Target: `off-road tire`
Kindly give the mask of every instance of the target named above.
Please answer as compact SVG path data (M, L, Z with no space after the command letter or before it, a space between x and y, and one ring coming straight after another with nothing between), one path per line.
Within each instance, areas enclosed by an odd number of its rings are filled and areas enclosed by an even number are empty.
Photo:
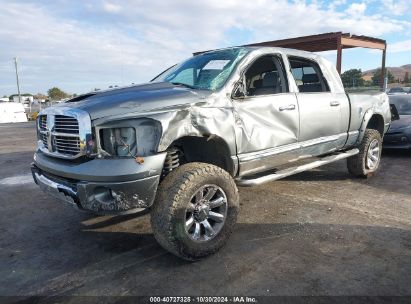
M360 151L359 154L347 158L347 166L349 173L357 177L361 177L366 178L371 177L378 170L381 158L382 142L381 135L377 130L371 129L366 129L363 139L359 147L358 147ZM375 168L371 169L367 168L367 155L370 145L374 140L378 140L379 149L378 158L378 162Z
M228 172L214 165L197 162L182 165L168 174L160 184L157 191L157 196L152 208L151 215L151 224L154 235L159 244L164 248L173 254L183 259L192 261L201 259L218 251L226 242L229 237L236 222L239 208L239 196L237 188L233 179ZM185 230L186 214L186 209L194 193L202 186L209 184L218 185L224 192L227 199L227 211L224 225L216 236L210 240L200 243L190 239Z

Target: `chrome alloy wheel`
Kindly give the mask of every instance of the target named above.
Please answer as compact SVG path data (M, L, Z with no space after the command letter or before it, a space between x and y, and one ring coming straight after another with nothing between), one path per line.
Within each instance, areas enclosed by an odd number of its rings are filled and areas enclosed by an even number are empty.
M373 170L377 168L379 163L380 153L380 144L378 140L377 139L373 139L370 144L368 148L366 162L368 169Z
M226 195L222 189L216 185L212 185L208 184L203 186L197 190L191 199L185 214L185 231L191 240L198 242L207 241L215 237L222 229L225 223L227 212L227 199Z

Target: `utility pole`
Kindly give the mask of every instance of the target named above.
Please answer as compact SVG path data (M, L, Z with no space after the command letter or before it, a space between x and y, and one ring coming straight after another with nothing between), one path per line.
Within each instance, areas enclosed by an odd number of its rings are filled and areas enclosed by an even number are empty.
M17 86L19 99L19 103L21 103L21 96L20 92L19 79L18 72L17 61L17 57L14 57L15 68L16 76Z

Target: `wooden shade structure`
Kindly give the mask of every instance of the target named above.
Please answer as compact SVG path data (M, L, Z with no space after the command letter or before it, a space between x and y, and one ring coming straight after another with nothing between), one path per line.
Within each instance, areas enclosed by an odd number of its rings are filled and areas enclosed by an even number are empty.
M358 47L382 50L382 63L380 87L383 88L385 75L385 70L386 48L387 48L386 41L381 39L365 36L352 35L348 33L336 32L332 32L315 35L305 36L293 38L255 43L244 45L242 46L253 47L280 47L289 48L313 52L318 52L336 50L337 52L337 59L336 66L337 70L341 75L342 50L345 49ZM193 54L196 55L204 52L198 52Z

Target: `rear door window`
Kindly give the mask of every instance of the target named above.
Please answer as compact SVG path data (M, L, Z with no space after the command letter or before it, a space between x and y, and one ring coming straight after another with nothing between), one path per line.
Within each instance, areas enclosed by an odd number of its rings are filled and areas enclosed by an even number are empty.
M322 73L320 68L316 62L304 58L296 57L289 57L289 60L292 74L300 92L329 92L330 90L327 82Z

